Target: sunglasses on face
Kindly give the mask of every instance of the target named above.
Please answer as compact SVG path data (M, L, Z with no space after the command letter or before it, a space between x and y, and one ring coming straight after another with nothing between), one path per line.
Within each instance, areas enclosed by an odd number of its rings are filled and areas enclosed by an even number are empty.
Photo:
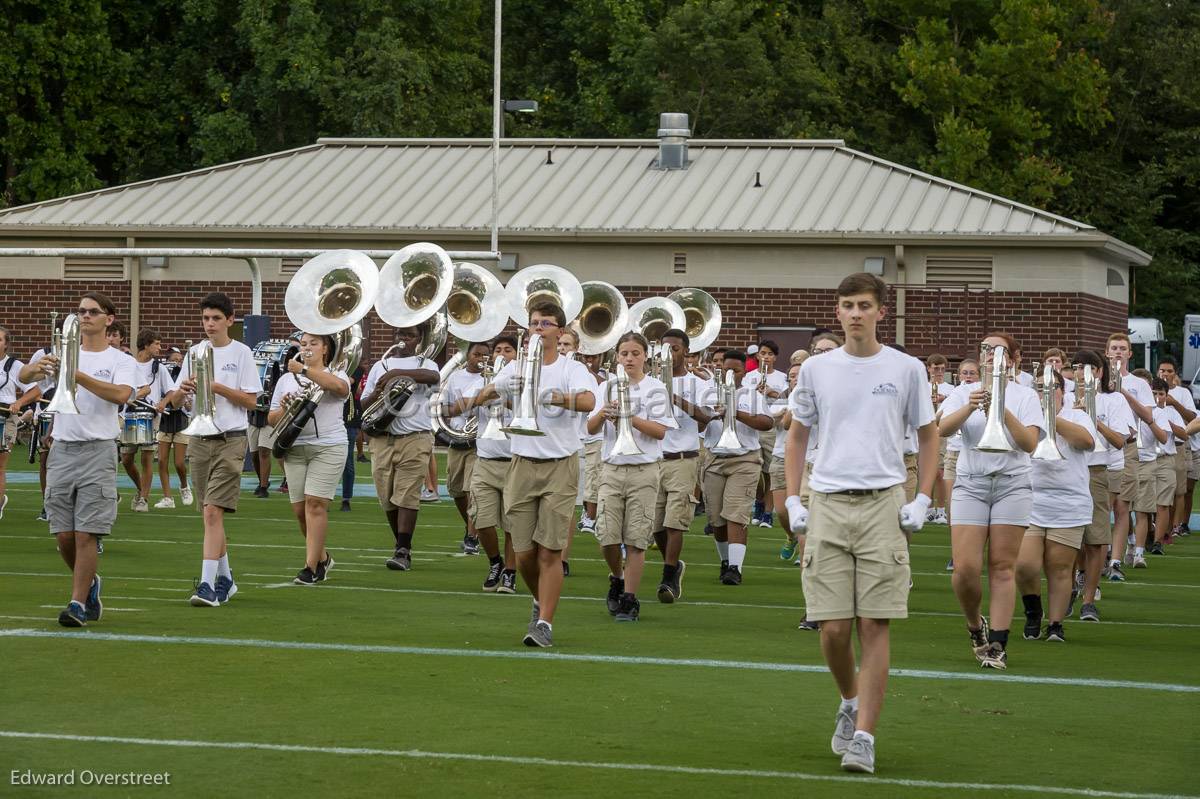
M105 315L104 309L96 308L77 308L77 315L81 317L87 317Z

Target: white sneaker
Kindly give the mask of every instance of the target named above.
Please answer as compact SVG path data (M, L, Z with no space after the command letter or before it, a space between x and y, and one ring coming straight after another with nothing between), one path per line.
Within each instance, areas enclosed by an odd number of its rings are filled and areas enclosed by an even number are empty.
M831 749L835 755L844 755L849 749L850 745L854 738L857 720L857 711L846 711L839 706L835 719L835 730L831 740Z
M949 525L949 520L945 508L938 508L934 523L938 524Z
M136 496L131 504L133 512L139 512L144 513L149 511L149 504L147 500L140 496Z
M1132 564L1134 568L1147 568L1147 562L1143 556L1134 555L1132 559Z
M2 519L4 511L8 503L9 499L6 493L0 500L0 519Z
M157 509L174 509L176 506L173 498L169 497L162 497L153 507Z
M193 503L193 497L192 492L189 487L183 486L180 490L182 504L185 506L191 506Z
M581 520L580 525L580 530L593 535L596 533L596 520L585 515Z
M938 509L935 508L931 508L927 510L925 519L926 523L935 523L936 521Z
M437 502L440 500L439 493L435 490L431 490L423 486L420 492L420 501L429 503L432 502Z

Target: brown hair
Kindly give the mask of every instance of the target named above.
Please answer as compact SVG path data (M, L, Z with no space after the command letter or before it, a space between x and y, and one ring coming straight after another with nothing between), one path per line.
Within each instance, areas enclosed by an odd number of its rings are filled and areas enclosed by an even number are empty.
M148 347L156 341L161 341L161 336L157 330L152 328L143 328L139 333L137 337L137 349L142 350Z
M90 299L98 304L106 315L116 315L116 310L114 302L106 295L100 292L94 291L89 291L82 295L81 299Z
M949 365L948 359L943 355L935 353L928 356L927 361L927 366L936 366L938 365L945 366Z
M634 331L629 331L619 338L616 345L619 350L621 344L630 341L636 341L642 348L644 353L649 353L649 345L647 340L641 333Z
M810 350L815 351L815 345L822 341L831 341L838 347L844 346L844 342L840 337L835 334L826 332L818 335L813 338L810 343Z
M1122 340L1131 345L1131 340L1128 334L1124 332L1115 332L1108 337L1106 341L1106 345L1116 340Z
M864 272L849 275L843 279L837 288L836 293L837 298L869 293L873 295L880 306L884 305L887 291L887 284L880 277Z
M118 321L115 321L106 327L106 334L111 334L116 333L120 335L123 341L128 339L128 331L124 324ZM112 312L105 311L106 315Z
M556 323L560 328L564 328L566 324L565 314L562 308L553 302L540 302L529 309L529 317L536 313L542 316L554 317Z
M1004 340L1004 345L1006 350L1009 355L1015 353L1019 354L1021 352L1019 344L1015 338L1006 332L998 331L993 331L984 336L984 338L1000 338Z

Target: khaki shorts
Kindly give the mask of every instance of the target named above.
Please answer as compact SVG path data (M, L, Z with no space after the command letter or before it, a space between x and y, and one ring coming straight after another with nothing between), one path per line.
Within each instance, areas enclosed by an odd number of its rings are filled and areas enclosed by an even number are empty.
M947 449L948 437L939 437L938 461L937 468L938 472L943 472L943 475L947 464Z
M595 504L598 500L602 463L601 456L603 444L602 440L583 443L584 465L584 480L583 501Z
M687 531L695 515L695 502L694 489L696 484L699 464L699 457L663 461L657 491L654 513L653 531L672 530Z
M1093 502L1093 514L1091 523L1083 528L1083 542L1089 545L1109 545L1112 539L1111 524L1111 508L1107 467L1103 465L1089 466L1089 485Z
M269 426L258 427L251 426L247 428L248 449L252 452L262 449L270 450L273 446L275 437L273 428Z
M1125 463L1119 496L1124 502L1133 503L1138 497L1138 474L1140 467L1136 442L1127 443L1124 449L1124 457Z
M911 575L907 543L899 525L899 512L904 502L903 487L895 486L867 496L812 492L807 539L804 552L802 577L807 619L817 621L855 618L891 619L908 617L907 600Z
M761 473L760 454L757 450L747 454L730 457L714 456L703 476L704 494L708 518L713 527L722 528L729 522L747 526L751 520L756 491Z
M762 463L761 470L763 474L769 474L771 464L773 457L773 451L778 431L774 429L764 432L760 430L759 435L761 462Z
M802 503L807 509L810 501L809 480L814 463L810 462L806 462L802 477L799 495Z
M785 458L776 456L772 457L769 472L769 487L772 492L777 491L786 491Z
M1138 513L1155 513L1160 506L1173 506L1175 493L1175 473L1173 456L1161 456L1154 461L1143 462L1139 465L1138 476L1138 491L1131 510Z
M422 431L405 435L395 436L387 435L370 437L372 448L371 468L374 482L381 507L386 511L402 508L410 510L420 510L420 490L424 484L433 447L433 438L430 433Z
M955 450L951 451L947 450L945 456L942 473L943 473L943 479L952 480L956 479L956 474L957 462L960 454L960 450Z
M1117 470L1107 470L1107 482L1110 495L1115 496L1119 499L1124 481L1124 469Z
M701 433L699 449L697 481L697 485L703 492L703 475L711 462L713 456L703 442L704 440Z
M498 527L507 529L503 515L503 496L504 486L511 461L507 459L498 460L477 457L471 475L469 508L468 515L477 530Z
M1080 548L1084 539L1085 527L1053 528L1045 528L1034 525L1030 525L1025 532L1025 536L1032 537L1041 537L1076 550Z
M653 540L655 507L660 483L661 466L659 461L648 464L626 465L603 464L598 498L596 535L601 546L625 545L633 549L646 550Z
M446 483L447 491L450 497L456 498L468 495L471 483L471 474L477 458L475 449L452 449L447 449L447 478Z
M535 545L551 550L561 551L568 544L568 530L574 523L575 503L578 487L579 459L573 454L565 458L541 463L515 455L507 474L504 490L504 517L507 525L506 529L516 552L530 551Z
M1189 455L1188 480L1193 481L1200 481L1200 453L1189 449Z
M1174 468L1176 477L1175 492L1175 496L1183 496L1187 494L1187 476L1190 463L1190 452L1185 444L1177 444L1177 452L1174 458Z
M283 459L284 470L288 486L289 499L292 504L303 502L309 496L332 500L338 489L346 463L347 452L344 445L295 445L290 448Z
M186 446L190 443L190 437L181 432L171 433L158 432L156 436L157 443L162 443Z
M911 502L915 499L918 487L918 457L916 453L904 455L904 460L906 471L906 478L903 488L904 494L907 502Z
M209 440L193 438L189 446L191 481L197 506L212 505L231 513L236 512L239 498L241 473L246 447L245 436L236 436L224 440L218 439Z

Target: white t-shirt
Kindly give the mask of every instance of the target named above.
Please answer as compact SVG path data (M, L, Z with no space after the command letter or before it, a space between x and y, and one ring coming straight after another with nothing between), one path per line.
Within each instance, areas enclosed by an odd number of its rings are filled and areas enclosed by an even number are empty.
M139 361L134 357L137 377L137 387L140 391L141 387L150 386L150 393L142 400L153 405L162 397L156 394L157 375L155 365L156 361L152 358L148 360L144 363ZM157 369L162 369L160 365Z
M1190 390L1181 386L1177 386L1169 390L1168 395L1175 399L1185 408L1193 412L1197 410L1194 399L1191 394ZM1200 439L1200 433L1190 437L1191 447L1193 450L1197 448L1197 439ZM1186 421L1182 426L1186 427Z
M540 397L536 409L537 426L545 436L511 435L510 440L512 455L540 459L554 459L567 457L579 451L582 445L580 417L586 417L587 413L578 412L545 403L544 398L553 390L568 395L584 392L599 396L599 391L595 379L583 363L559 356L553 363L542 365L539 385ZM516 373L517 361L508 363L496 376L494 382L501 397L510 398L515 408L519 399L509 390Z
M842 347L805 362L789 401L794 421L811 427L819 423L818 450L809 481L811 491L830 493L851 489L882 489L905 483L907 475L904 459L904 440L908 427L919 428L934 421L931 393L925 368L919 360L885 345L873 356L862 358L850 355Z
M240 341L232 340L226 346L213 348L213 380L234 390L257 395L263 390L251 349ZM248 425L246 409L214 393L216 426L223 432L245 430ZM202 344L194 344L185 360L179 374L173 385L172 390L191 377L192 361Z
M1030 373L1022 371L1017 373L1017 378L1016 382L1021 386L1032 389L1036 383L1034 376Z
M1148 382L1144 379L1131 374L1126 374L1121 376L1121 386L1127 391L1134 396L1137 401L1148 408L1152 408L1155 404L1152 391Z
M326 390L312 417L295 441L294 445L330 445L347 446L347 436L343 414L346 398L337 396ZM296 376L289 371L283 373L275 384L270 405L271 410L281 408L283 397L288 394L298 394L304 390ZM350 383L348 375L343 371L335 371L333 375L345 383L349 391Z
M1007 453L989 453L976 450L985 428L986 416L980 409L974 409L960 428L962 443L955 473L960 476L1001 474L1016 475L1028 473L1030 469L1030 455L1017 447L1005 426L1005 436L1014 451ZM1044 435L1045 423L1038 395L1033 390L1009 381L1005 387L1005 408L1012 413L1022 425L1036 427L1040 430L1039 439ZM943 404L941 413L943 419L969 404L970 394L979 388L979 383L961 384Z
M429 412L429 398L435 386L417 383L413 386L411 394L389 427L389 431L393 436L419 432L428 432L432 430L432 422ZM407 370L426 369L435 372L439 371L437 364L432 360L415 356L390 357L374 364L368 374L362 395L365 398L371 396L384 374L393 369L403 369Z
M581 440L584 444L603 441L603 429L594 434L588 433L587 428L587 424L588 414L579 414L581 423L580 432ZM589 373L596 382L597 387L603 385L608 375L602 371L597 375L591 375L590 370Z
M474 411L477 417L478 433L476 440L477 456L481 458L511 458L512 453L510 441L507 436L497 440L486 439L481 436L486 429L490 419L489 409L493 407L503 408L500 417L500 426L505 426L512 420L512 413L501 400L495 399L486 406L475 407ZM476 385L468 388L463 396L474 397L481 391L484 384L482 380Z
M1170 426L1171 421L1182 427L1183 423L1182 417L1175 408L1152 406L1151 411L1156 426L1167 433L1167 441L1162 443L1155 437L1147 424L1139 419L1138 424L1141 429L1142 441L1148 446L1138 449L1139 461L1145 462L1154 461L1161 455L1173 456L1176 452L1175 436Z
M1098 393L1095 400L1097 421L1115 431L1125 433L1126 437L1133 429L1133 416L1128 404L1122 396L1116 393ZM1105 465L1110 470L1121 471L1124 467L1124 448L1115 448L1097 431L1096 436L1104 448L1103 452L1092 452L1088 459L1088 466ZM1064 407L1073 407L1076 400L1073 393L1064 393Z
M48 376L31 385L37 385L42 391L44 395L51 389L55 387L56 381L56 377ZM48 351L44 348L36 351L31 357L28 363L30 365L35 364L47 355Z
M672 453L694 451L698 451L700 431L696 420L676 405L672 404L674 418L677 425L677 429L668 429L666 436L661 443L663 453ZM689 373L672 378L672 394L696 406L705 406L710 399L713 384Z
M777 368L766 374L766 381L769 389L779 392L781 399L786 399L788 391L788 380L787 373ZM756 370L745 374L742 381L742 387L755 388L759 385L762 374ZM769 406L775 401L769 397L764 397Z
M631 411L634 416L666 425L672 417L671 409L674 405L669 405L664 384L656 378L646 375L636 385L630 380L629 391ZM616 422L605 421L601 427L603 438L601 457L604 462L613 465L625 465L653 463L662 459L663 442L646 435L635 428L632 437L644 454L619 456L612 453L616 440ZM598 388L598 402L590 417L602 414L604 403L610 398L615 401L617 397L616 377L612 377Z
M1032 509L1030 518L1031 524L1049 529L1054 529L1085 526L1091 523L1093 506L1089 483L1088 462L1091 448L1077 449L1069 445L1061 435L1056 435L1056 442L1064 460L1058 461L1031 460ZM1085 411L1064 407L1057 418L1083 426L1094 436L1099 435Z
M7 371L3 370L4 363L7 362L9 356L2 356L0 360L0 403L10 404L16 400L18 391L23 392L33 385L20 382L19 375L24 365L19 359L14 358L11 366Z
M445 389L442 393L441 398L444 405L453 405L468 395L475 396L484 384L484 379L481 372L472 373L463 368L456 371L447 379ZM459 414L452 418L459 419L467 414ZM460 422L455 422L456 426L460 426Z
M705 445L712 452L722 455L743 455L760 449L759 431L746 425L740 421L734 422L739 445L736 449L718 449L717 445L724 430L724 420L721 416L707 427L705 433ZM753 415L769 415L768 407L762 396L756 389L740 386L736 393L736 410ZM718 398L713 401L713 407L719 403Z
M769 413L775 418L776 436L772 451L772 458L784 458L785 456L788 433L782 426L782 421L788 412L790 402L789 398L785 397L773 402L769 407Z
M119 408L124 403L111 403L95 395L81 385L77 385L75 399L80 413L76 415L56 414L53 426L53 439L60 441L81 442L85 441L116 440L120 434ZM96 352L80 349L78 370L100 381L133 388L137 381L134 358L116 348L108 347L104 351Z

